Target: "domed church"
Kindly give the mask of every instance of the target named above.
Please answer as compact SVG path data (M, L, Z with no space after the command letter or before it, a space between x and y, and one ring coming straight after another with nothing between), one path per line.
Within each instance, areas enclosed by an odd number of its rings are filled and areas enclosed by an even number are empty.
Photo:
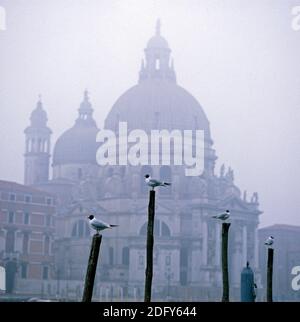
M67 299L80 299L85 275L92 233L88 224L87 215L92 213L105 221L119 226L103 233L94 294L95 300L143 300L146 258L147 213L149 189L144 183L145 173L172 183L170 187L157 189L156 198L153 291L153 300L220 300L222 288L221 267L221 223L212 216L228 208L231 212L231 224L229 238L229 262L231 297L239 299L240 273L248 260L256 275L256 281L259 285L257 228L260 214L257 192L248 200L246 192L242 193L235 184L233 170L222 165L217 174L215 168L216 155L213 145L209 122L201 105L187 90L177 84L174 66L168 41L161 35L161 24L158 20L154 36L147 42L138 78L138 83L129 89L116 100L105 120L104 128L118 133L119 122L127 122L128 130L141 129L148 133L152 130L204 130L204 170L200 176L185 176L184 166L174 165L98 165L96 156L99 145L95 140L99 129L93 117L93 109L89 94L85 91L74 125L60 136L54 146L52 160L50 156L50 130L47 126L47 115L40 101L31 116L31 126L26 129L25 183L53 193L57 196L56 239L53 249L55 260L53 264L53 281L49 290ZM50 180L48 173L51 159L53 174Z

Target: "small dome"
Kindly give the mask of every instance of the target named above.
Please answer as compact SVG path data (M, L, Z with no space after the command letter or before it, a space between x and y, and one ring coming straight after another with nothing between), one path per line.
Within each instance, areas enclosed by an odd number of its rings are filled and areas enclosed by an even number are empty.
M169 46L167 40L161 36L158 35L151 37L147 44L147 49L152 48L162 48L169 49Z
M41 127L46 126L48 120L46 111L43 109L41 101L39 100L36 107L32 112L30 117L31 123L31 125L37 127Z
M168 49L169 49L169 46L167 41L163 36L162 38L160 30L161 28L161 24L159 18L156 23L156 29L155 36L151 37L147 44L147 49L153 48Z
M80 163L87 163L96 164L96 154L97 148L96 137L98 130L96 126L87 126L83 124L79 124L77 123L71 128L63 133L58 139L55 145L53 155L53 165L69 164Z
M63 133L58 139L55 145L53 155L53 165L84 163L87 164L96 164L96 155L97 147L96 138L98 131L96 123L92 116L93 110L88 98L88 92L85 91L83 100L78 111L79 115L73 127Z

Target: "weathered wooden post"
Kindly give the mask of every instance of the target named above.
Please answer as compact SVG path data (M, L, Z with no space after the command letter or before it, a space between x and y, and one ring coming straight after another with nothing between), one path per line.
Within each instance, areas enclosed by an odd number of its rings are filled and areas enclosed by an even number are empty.
M267 302L273 302L272 290L273 272L273 265L274 249L272 248L268 248L268 252L267 267Z
M96 273L97 265L99 254L102 237L103 236L97 233L93 237L90 253L87 270L85 281L85 284L83 293L82 302L91 302L93 293L94 282Z
M228 232L230 227L230 223L223 223L222 226L222 267L223 287L223 291L222 302L229 302L229 283L228 264Z
M149 195L148 216L147 237L147 256L145 276L145 280L144 301L147 302L151 302L151 290L152 286L153 268L153 254L154 236L153 231L154 233L154 227L155 205L155 192L154 190L150 190Z

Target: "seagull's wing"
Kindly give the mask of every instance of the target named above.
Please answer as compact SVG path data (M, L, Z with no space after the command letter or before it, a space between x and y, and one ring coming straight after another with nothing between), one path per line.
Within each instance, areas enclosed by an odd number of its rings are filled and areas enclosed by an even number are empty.
M109 225L104 222L100 221L96 219L94 219L91 223L91 225L97 229L102 229L109 228Z
M152 186L153 185L157 186L162 185L162 182L159 181L155 179L150 179L149 182Z

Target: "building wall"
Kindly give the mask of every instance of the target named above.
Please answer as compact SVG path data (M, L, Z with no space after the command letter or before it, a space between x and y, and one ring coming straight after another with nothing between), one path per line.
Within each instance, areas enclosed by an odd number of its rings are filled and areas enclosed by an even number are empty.
M54 228L55 200L54 196L32 188L11 182L0 181L0 262L4 264L11 272L10 279L13 280L13 288L8 292L15 293L30 293L30 289L22 289L18 288L18 280L25 280L29 279L33 282L32 289L36 288L35 284L40 284L42 280L51 279L54 261L53 260L52 246L54 238Z

